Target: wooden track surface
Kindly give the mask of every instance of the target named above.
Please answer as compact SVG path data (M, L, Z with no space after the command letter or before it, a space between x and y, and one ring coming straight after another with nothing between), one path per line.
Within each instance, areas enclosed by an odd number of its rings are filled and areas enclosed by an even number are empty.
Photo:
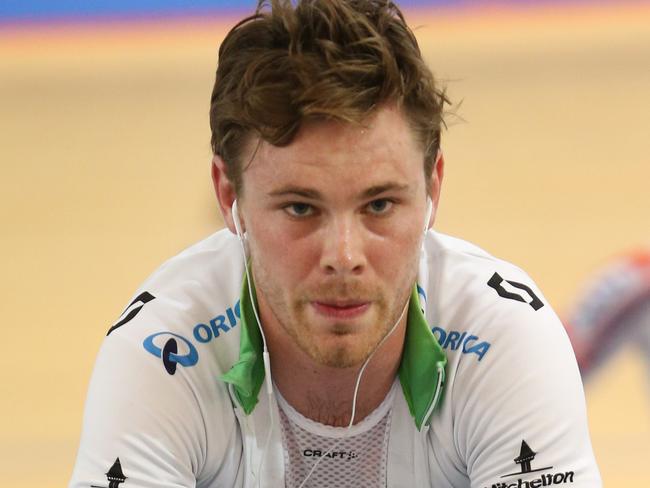
M2 229L3 280L0 284L2 316L0 467L3 486L26 487L65 486L74 461L86 388L96 352L110 323L117 317L140 282L164 260L222 225L210 187L208 105L218 44L224 32L221 19L191 22L0 30L0 210ZM430 65L447 82L450 99L459 104L444 140L447 168L437 229L471 240L496 255L519 264L534 277L558 312L567 309L585 276L613 254L650 241L650 164L650 9L638 6L614 9L530 10L516 12L472 11L434 15L414 11L410 16ZM650 453L650 400L647 368L631 348L618 356L586 387L594 445L607 486L650 486Z

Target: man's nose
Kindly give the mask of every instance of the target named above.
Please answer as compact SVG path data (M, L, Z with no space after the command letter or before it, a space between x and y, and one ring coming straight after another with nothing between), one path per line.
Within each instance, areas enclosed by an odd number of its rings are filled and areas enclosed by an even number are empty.
M332 218L325 230L322 243L321 268L328 274L360 274L364 269L366 265L364 230L361 222L352 215Z

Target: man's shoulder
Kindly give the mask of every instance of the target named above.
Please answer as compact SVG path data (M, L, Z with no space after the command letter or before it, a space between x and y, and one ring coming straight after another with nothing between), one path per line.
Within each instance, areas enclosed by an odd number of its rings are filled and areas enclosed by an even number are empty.
M243 268L239 241L226 230L222 230L189 247L160 266L138 289L120 316L110 328L105 343L114 341L127 345L136 354L142 354L148 361L159 361L161 370L173 375L180 369L202 369L207 367L216 373L227 370L238 353L240 317L239 294L242 282Z
M74 478L78 480L96 477L119 455L128 478L147 484L150 480L161 480L164 485L188 486L197 480L212 479L223 466L235 466L230 472L236 477L241 443L227 385L217 380L237 359L239 348L239 290L242 280L237 241L224 232L219 232L181 252L165 263L149 277L126 305L123 313L110 328L98 354L89 388L80 454ZM88 480L73 486L90 486Z
M430 266L436 268L432 271L439 273L439 279L449 278L452 274L457 278L462 277L468 279L475 278L487 270L500 270L504 272L513 273L521 277L528 276L521 268L505 260L496 257L480 247L468 241L448 235L436 232L429 232L425 241L425 250Z
M470 242L439 233L431 233L425 248L425 255L427 260L428 288L434 292L438 307L443 309L458 307L460 303L464 307L479 307L500 304L507 309L537 311L547 306L546 302L536 284L526 272L514 264L498 258Z
M430 320L434 334L447 353L457 353L480 362L488 356L495 342L515 342L523 337L545 339L559 338L563 340L564 330L555 313L538 287L528 274L516 265L495 257L477 246L463 240L433 232L427 239L425 250L428 265L427 302L427 316Z
M439 468L450 480L465 470L468 480L458 479L458 483L480 486L498 486L502 478L522 474L518 484L541 482L538 474L517 473L512 461L525 439L547 458L545 466L555 466L554 475L575 477L580 486L595 486L598 476L589 444L584 412L584 398L576 362L565 330L549 304L528 274L516 266L492 256L474 245L447 236L431 235L426 246L429 271L427 314L435 336L447 355L445 390L440 410L433 420L430 432L435 458L441 460ZM572 447L564 452L557 451L558 443Z
M153 286L163 289L169 289L187 284L191 281L198 282L203 286L221 286L231 287L233 283L237 286L241 284L243 272L243 265L239 240L227 229L223 229L190 246L166 261L145 280L143 286Z

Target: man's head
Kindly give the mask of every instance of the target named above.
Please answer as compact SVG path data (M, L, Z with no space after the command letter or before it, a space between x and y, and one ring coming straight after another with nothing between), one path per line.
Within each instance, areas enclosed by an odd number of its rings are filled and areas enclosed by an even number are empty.
M226 224L234 231L230 208L237 197L241 220L247 235L259 305L267 338L321 365L348 367L360 364L397 320L406 304L416 278L423 230L434 222L443 170L442 159L438 154L443 94L435 89L431 72L424 66L416 42L393 3L376 0L316 0L299 2L295 8L288 2L272 1L272 10L244 20L233 29L222 45L211 109L212 141L214 152L213 179ZM433 214L427 219L427 199L433 202Z
M232 29L220 46L218 67L211 99L210 117L212 151L224 162L226 173L239 196L243 190L242 173L249 162L245 157L246 149L261 139L276 146L289 145L304 122L318 120L335 120L362 125L366 118L380 106L392 102L401 108L424 154L423 167L426 178L431 175L440 143L443 108L446 99L442 90L436 87L432 74L423 61L415 38L397 7L389 0L301 0L294 6L290 0L261 0L254 15L243 20Z

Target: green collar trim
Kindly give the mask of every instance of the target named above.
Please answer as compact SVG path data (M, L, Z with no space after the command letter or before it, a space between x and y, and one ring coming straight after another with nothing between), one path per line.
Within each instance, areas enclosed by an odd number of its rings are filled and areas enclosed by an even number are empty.
M249 293L247 276L244 275L240 296L241 329L240 334L240 352L238 360L226 374L221 375L220 379L233 385L234 393L239 403L247 415L252 412L258 401L258 395L263 383L265 375L263 357L263 341L261 333L257 325L257 321ZM256 296L254 281L251 280L252 295ZM257 300L254 306L257 307Z
M434 410L441 402L444 389L445 368L447 363L447 358L442 348L434 336L421 309L416 285L413 290L410 298L404 347L398 374L404 395L411 414L419 431L429 424Z
M430 424L431 414L440 402L442 394L445 367L447 362L444 352L432 333L421 310L416 286L414 286L409 303L406 334L401 362L398 374L403 393L418 430ZM220 379L232 385L237 400L247 415L253 411L258 401L258 395L264 381L263 346L262 336L258 328L248 288L248 280L244 276L240 298L241 323L239 360ZM251 287L255 296L255 286L251 281Z

